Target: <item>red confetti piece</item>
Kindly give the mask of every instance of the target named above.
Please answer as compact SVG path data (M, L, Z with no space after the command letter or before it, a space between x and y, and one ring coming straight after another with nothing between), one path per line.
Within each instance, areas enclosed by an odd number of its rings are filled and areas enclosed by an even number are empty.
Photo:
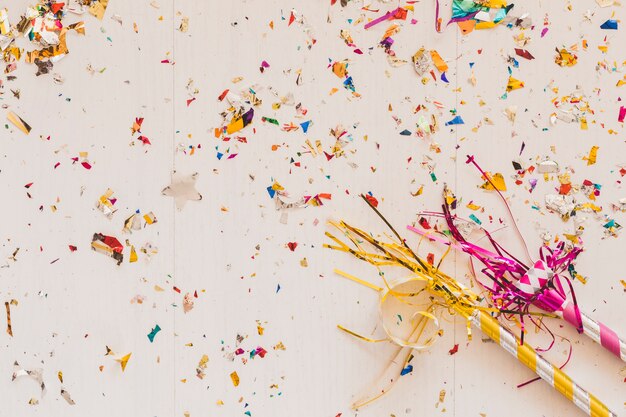
M365 198L369 203L371 205L374 207L378 207L378 200L374 197L368 194L369 195L365 195Z
M267 353L267 352L264 348L260 347L257 347L256 352L256 354L262 358L264 358Z
M227 90L224 90L220 96L218 97L218 101L222 101L225 98L229 91L229 89L225 89Z

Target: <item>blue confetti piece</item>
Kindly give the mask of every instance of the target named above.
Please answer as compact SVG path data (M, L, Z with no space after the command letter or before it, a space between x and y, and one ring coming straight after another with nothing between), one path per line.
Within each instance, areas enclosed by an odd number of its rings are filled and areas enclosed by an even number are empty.
M445 72L441 73L441 80L447 83L449 83L449 82L446 76Z
M276 193L276 191L271 187L273 186L269 186L268 185L267 190L270 196L270 198L274 198L274 197Z
M406 368L402 369L401 374L401 376L403 376L413 371L413 366L409 364Z
M471 220L472 220L479 225L483 224L482 223L474 214L470 214L469 216Z
M311 121L307 121L300 124L304 133L307 133L308 129L310 125Z
M355 86L354 86L352 77L350 75L343 83L344 87L348 90L355 92Z
M406 129L402 131L401 130L400 135L406 136L410 136L412 133L412 132Z
M147 336L152 344L157 333L161 331L161 329L159 325L157 324L151 331Z
M463 125L464 123L464 122L461 116L457 115L451 120L445 123L445 126L456 125Z
M610 19L606 21L600 26L601 29L608 30L617 30L618 28L618 24L617 20L611 19Z

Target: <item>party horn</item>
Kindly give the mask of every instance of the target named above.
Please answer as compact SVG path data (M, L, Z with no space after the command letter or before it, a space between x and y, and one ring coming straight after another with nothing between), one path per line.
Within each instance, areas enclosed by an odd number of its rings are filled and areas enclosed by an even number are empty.
M576 327L578 332L586 335L622 360L626 362L626 342L619 337L617 333L605 325L593 319L579 309L575 291L566 273L575 274L572 263L583 249L575 246L571 249L565 250L564 242L559 243L554 249L544 245L539 252L540 258L530 267L512 255L497 242L486 230L482 230L495 251L488 250L466 240L455 224L456 216L451 215L451 209L457 200L445 186L444 195L443 213L429 213L444 217L451 234L454 239L454 243L438 238L434 239L460 249L479 261L484 265L483 274L491 279L491 284L487 285L478 280L479 284L490 292L493 303L507 309L515 309L522 313L526 313L531 305L549 313L554 314ZM498 193L510 212L506 201L487 173L482 170L473 157L469 156L467 162L473 164ZM433 235L412 226L406 228L422 235L431 236ZM569 286L569 297L566 290ZM517 226L512 222L518 232Z
M437 266L432 265L418 257L414 252L372 204L363 195L362 197L366 202L388 226L395 235L399 243L380 242L369 234L342 221L338 223L330 223L343 232L344 236L352 242L355 248L351 247L327 231L326 235L337 244L325 244L324 247L350 253L350 254L377 267L384 266L401 266L412 272L412 279L423 281L425 290L432 295L432 306L438 306L454 312L467 319L469 332L469 324L473 325L502 347L576 405L588 415L594 417L612 417L616 415L594 396L585 390L560 369L546 360L531 347L520 340L494 318L490 315L495 309L480 306L481 297L476 294L451 277L441 272ZM397 297L404 296L388 284L381 270L380 275L385 284L384 292ZM361 245L365 242L377 249L374 253L364 249ZM392 337L390 340L401 346L412 346ZM367 340L369 339L348 330L357 337ZM351 275L337 271L342 275L352 279ZM353 279L358 282L365 283L359 279Z

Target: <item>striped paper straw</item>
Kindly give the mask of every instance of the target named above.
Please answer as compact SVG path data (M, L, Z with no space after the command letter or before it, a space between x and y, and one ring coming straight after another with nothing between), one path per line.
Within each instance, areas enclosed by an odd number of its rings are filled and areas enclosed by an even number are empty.
M516 358L523 364L534 372L556 390L566 397L587 414L592 417L618 417L611 411L597 398L582 388L560 369L546 360L527 344L520 345L519 339L511 332L505 328L495 319L486 312L477 310L469 319L474 326L480 328L482 332Z

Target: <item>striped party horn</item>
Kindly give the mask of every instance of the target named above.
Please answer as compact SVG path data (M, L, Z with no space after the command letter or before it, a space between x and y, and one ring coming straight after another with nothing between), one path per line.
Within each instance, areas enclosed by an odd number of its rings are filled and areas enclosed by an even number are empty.
M383 301L390 293L403 294L399 286L411 280L427 282L425 289L430 293L446 300L446 305L467 319L469 323L478 329L537 375L578 407L587 415L593 417L618 417L596 397L580 386L558 367L546 360L529 345L524 343L505 327L487 311L476 306L472 306L474 295L465 287L450 277L440 273L429 277L418 270L414 270L415 277L400 281L398 285L391 284L388 288L377 287L347 273L336 269L335 273L360 284L379 291ZM396 344L401 348L383 376L388 386L382 389L371 390L374 394L357 402L353 407L357 409L369 404L378 399L388 391L397 378L398 369L403 369L408 363L407 359L411 357L410 352L411 348L424 349L432 345L432 340L419 346L409 337L409 343L403 343L388 333L387 340ZM341 326L337 326L342 330L362 340L379 342L383 340L374 340L360 335ZM414 332L423 331L424 327L419 328L419 323ZM357 251L357 258L362 254ZM361 260L368 260L365 256Z
M469 243L462 238L452 218L447 222L451 233L458 241L452 242L408 225L407 229L431 239L466 252L486 265L486 270L494 285L488 285L481 281L477 282L483 287L487 289L492 296L493 300L504 309L526 312L531 304L549 313L553 313L573 326L581 333L587 336L623 361L626 361L626 342L613 330L607 326L595 320L578 308L577 303L570 300L559 281L559 277L555 275L551 267L542 260L536 261L533 267L527 269L516 260L505 257ZM572 290L572 298L576 296ZM443 215L449 216L449 212Z
M476 327L497 343L591 417L617 417L604 404L577 384L565 373L542 357L532 348L499 323L491 314L501 312L498 308L484 307L480 305L482 298L453 278L441 272L438 267L420 258L372 204L363 196L367 203L389 227L398 241L385 242L377 239L371 234L354 227L342 221L329 223L342 232L344 238L351 242L352 246L328 232L325 234L336 244L325 244L324 247L348 253L379 268L388 266L403 267L411 272L410 280L421 281L424 285L423 289L430 294L431 305L422 316L434 316L430 313L433 308L440 307L466 318L468 326L468 336L471 336L470 325ZM404 298L418 295L421 291L407 293L390 284L386 279L383 271L379 269L379 274L385 285L375 289L384 293L381 302L389 295L405 302ZM387 340L404 347L413 347L415 343L407 343L389 334L386 339L375 340L344 329L361 340L377 342ZM372 288L376 287L348 274L336 270L340 275ZM416 348L425 348L433 343L429 341ZM442 258L441 263L449 251Z
M615 331L585 314L579 309L573 285L567 275L577 276L572 263L582 251L581 247L566 248L564 242L557 243L556 247L542 246L539 251L539 260L528 265L514 256L501 245L485 229L481 229L493 249L489 249L468 241L461 232L454 221L459 218L451 212L456 206L456 198L446 185L444 189L444 201L442 214L429 212L424 214L444 217L453 240L440 238L432 233L420 230L412 226L406 227L410 230L461 250L480 262L483 266L481 271L488 281L476 279L477 283L489 293L493 304L498 306L503 310L514 311L522 317L522 329L524 329L524 317L532 306L556 315L574 326L579 333L586 335L622 360L626 362L626 344ZM492 180L490 175L477 164L473 156L468 156L467 163L475 166L489 185L495 190L504 203L513 220L512 224L520 237L522 237L506 200ZM522 331L522 343L525 337Z

